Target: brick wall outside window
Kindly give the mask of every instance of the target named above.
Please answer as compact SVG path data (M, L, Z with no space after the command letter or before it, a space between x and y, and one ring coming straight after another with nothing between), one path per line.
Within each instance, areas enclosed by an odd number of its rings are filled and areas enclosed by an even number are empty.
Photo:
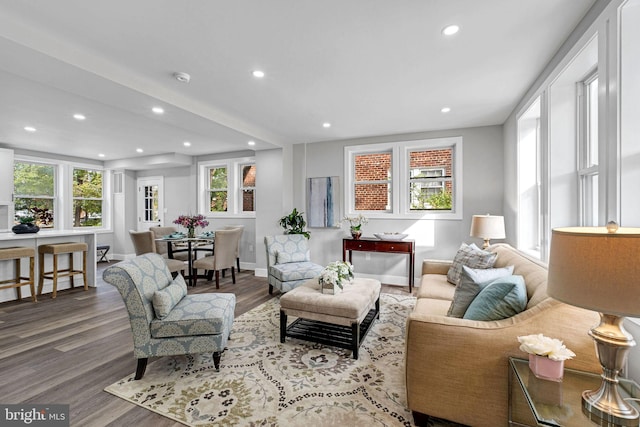
M255 198L256 166L254 165L248 165L242 167L242 187L246 189L242 191L242 204L244 212L255 211L254 202Z
M419 168L440 168L444 169L444 176L452 176L452 166L453 162L452 159L453 151L450 147L445 149L419 151L412 151L410 154L410 169ZM445 191L452 192L452 182L448 180L445 184Z
M374 153L370 154L355 155L355 210L378 211L383 211L389 209L390 205L389 196L390 188L389 190L391 171L391 153ZM382 181L382 183L357 183L363 181Z

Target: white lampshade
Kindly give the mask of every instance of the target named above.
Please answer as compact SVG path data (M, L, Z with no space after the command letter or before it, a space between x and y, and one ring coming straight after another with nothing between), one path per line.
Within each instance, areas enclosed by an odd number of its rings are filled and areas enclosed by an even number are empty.
M488 215L474 215L472 218L470 236L486 239L504 239L505 235L504 216L494 216L486 214Z
M604 227L570 227L552 229L547 292L551 297L572 305L599 312L621 316L640 316L640 228L628 228L620 227L616 232L610 232Z

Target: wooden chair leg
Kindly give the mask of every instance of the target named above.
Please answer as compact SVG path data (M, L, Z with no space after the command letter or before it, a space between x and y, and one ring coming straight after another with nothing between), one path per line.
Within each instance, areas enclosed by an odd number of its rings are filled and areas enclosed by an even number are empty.
M269 284L269 294L272 294L273 292L273 285Z
M30 281L30 290L33 302L37 302L37 298L35 288L35 257L30 257L29 279Z
M219 288L220 271L216 270L215 273L216 289L220 289Z
M215 368L218 373L220 369L219 368L221 357L221 353L217 351L213 353L213 359Z
M18 257L15 261L15 270L16 268L15 275L15 283L20 283L21 281L21 261ZM22 299L21 292L21 287L17 285L16 289L17 295L17 299L20 300Z
M38 292L36 294L41 295L43 290L44 276L45 269L44 262L44 254L41 253L38 255L39 259L39 263L38 261L39 267Z
M73 289L75 287L74 280L74 274L72 273L74 269L74 255L73 253L69 253L69 270L70 274L69 278L70 282L70 287Z
M240 273L240 259L238 256L236 259L237 268L237 272Z
M82 273L84 285L84 290L86 291L88 290L87 273L87 252L83 250L83 266L82 270L83 274Z
M232 281L233 284L237 283L236 282L235 272L235 268L233 267L231 267Z
M143 376L146 370L148 359L149 358L139 358L138 360L136 372L134 380L140 380Z
M53 286L52 299L55 299L57 296L57 291L58 271L58 256L57 254L53 254Z

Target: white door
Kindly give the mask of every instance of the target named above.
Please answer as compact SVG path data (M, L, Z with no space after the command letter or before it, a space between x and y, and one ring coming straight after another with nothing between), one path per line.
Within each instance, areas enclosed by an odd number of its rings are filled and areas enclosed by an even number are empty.
M137 198L138 210L138 231L146 231L152 226L162 226L164 222L163 177L145 177L137 179L138 194Z

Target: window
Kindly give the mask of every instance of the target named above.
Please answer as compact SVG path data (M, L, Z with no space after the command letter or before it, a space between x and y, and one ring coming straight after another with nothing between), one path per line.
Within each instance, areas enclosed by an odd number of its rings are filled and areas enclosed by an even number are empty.
M200 189L199 205L203 215L239 215L246 214L255 215L256 203L256 166L251 157L241 159L229 159L199 163Z
M103 175L102 171L74 168L73 173L73 227L101 227L103 223Z
M368 216L391 214L417 218L462 219L461 181L461 176L456 176L456 171L461 169L462 138L456 137L345 147L347 187L346 196L347 215L366 212Z
M56 196L56 166L49 164L21 161L16 160L14 163L14 194L15 218L17 222L21 217L32 216L36 218L36 223L42 228L53 228L57 219L55 214Z
M209 186L208 190L209 196L208 198L209 202L209 212L226 212L228 207L228 198L227 196L228 192L227 167L212 167L208 169L208 180Z
M580 191L580 204L581 226L598 226L598 176L599 172L598 163L598 74L592 73L588 78L578 84L578 104L579 108L578 121L579 156L578 167L578 172Z
M255 192L256 172L256 168L255 164L246 164L244 165L240 165L241 173L240 197L242 201L242 212L255 212Z

